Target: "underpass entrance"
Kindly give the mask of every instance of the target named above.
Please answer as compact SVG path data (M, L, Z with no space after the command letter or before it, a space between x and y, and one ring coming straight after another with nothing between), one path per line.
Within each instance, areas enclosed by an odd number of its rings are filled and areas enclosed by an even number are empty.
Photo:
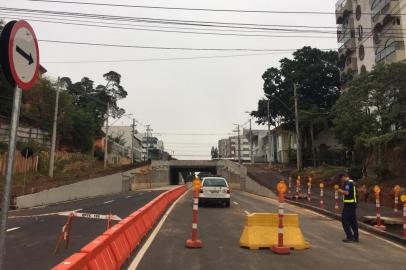
M201 176L208 175L217 175L217 166L170 166L170 184L173 185L179 185L181 182L181 176L185 182L194 180L188 176L190 176L195 173L199 172Z

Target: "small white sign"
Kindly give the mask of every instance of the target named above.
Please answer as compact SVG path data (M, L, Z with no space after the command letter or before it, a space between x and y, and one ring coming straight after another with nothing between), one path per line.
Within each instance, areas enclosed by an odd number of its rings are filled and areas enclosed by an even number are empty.
M39 67L39 51L37 39L31 26L25 20L21 20L16 22L11 31L9 45L9 55L10 69L14 79L19 87L23 89L28 89L32 87L37 80Z
M70 212L61 212L57 214L63 216L68 216L72 213L75 217L79 217L93 219L106 219L106 220L110 218L112 220L121 221L122 219L116 215L106 215L87 213L82 213L72 212L68 211Z

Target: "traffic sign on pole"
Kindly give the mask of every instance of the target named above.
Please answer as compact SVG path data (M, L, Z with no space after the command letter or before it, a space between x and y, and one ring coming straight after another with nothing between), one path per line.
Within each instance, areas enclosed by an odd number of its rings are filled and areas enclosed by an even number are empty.
M39 63L39 49L36 36L31 26L25 20L20 20L15 23L10 33L8 50L10 71L17 85L21 88L26 90L31 88L35 83L38 77Z
M31 26L25 21L11 21L5 25L0 37L0 63L5 76L11 85L15 87L9 134L9 142L6 172L4 184L0 225L0 270L4 269L4 261L6 250L6 232L8 213L10 202L10 192L12 184L12 180L18 127L21 101L22 89L30 89L34 84L38 76L39 62L39 52L37 40L34 32Z

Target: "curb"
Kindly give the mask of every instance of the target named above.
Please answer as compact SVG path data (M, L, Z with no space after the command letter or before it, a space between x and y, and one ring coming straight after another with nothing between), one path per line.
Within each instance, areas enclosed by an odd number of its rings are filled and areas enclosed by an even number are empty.
M359 221L358 223L359 227L360 228L373 234L381 236L384 238L392 241L402 245L402 246L406 247L406 238L404 238L395 234L377 229L372 226ZM336 214L321 208L303 203L291 200L292 199L285 199L286 202L293 205L312 210L319 213L334 219L337 220L341 220L341 215Z

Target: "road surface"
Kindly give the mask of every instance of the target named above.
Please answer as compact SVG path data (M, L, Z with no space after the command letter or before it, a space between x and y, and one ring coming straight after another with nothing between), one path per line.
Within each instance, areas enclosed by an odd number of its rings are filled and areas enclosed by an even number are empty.
M152 243L142 258L138 255L132 265L137 259L140 260L137 270L146 270L167 269L165 270L230 269L236 270L243 269L277 269L286 270L307 269L312 270L317 269L376 270L384 268L401 270L406 269L405 259L406 249L402 247L365 232L360 234L360 243L343 243L344 234L339 222L310 211L287 204L287 212L299 213L302 230L307 241L311 242L311 249L300 251L292 251L291 255L282 256L271 253L269 249L253 250L239 248L239 239L243 228L246 213L259 212L277 212L277 204L275 200L265 198L240 192L233 192L231 208L213 207L199 207L199 237L205 246L201 249L193 250L184 247L185 240L191 237L192 197L190 190L175 206Z
M7 240L6 268L11 270L18 269L42 270L49 269L67 257L76 252L82 247L106 230L107 220L101 220L81 218L74 218L72 225L70 245L67 251L63 247L58 255L52 254L63 225L68 221L66 216L57 215L58 212L78 210L78 212L87 213L106 214L111 213L120 217L124 218L160 194L163 190L155 190L153 191L145 191L131 192L120 194L87 199L52 205L47 207L17 210L9 213Z

